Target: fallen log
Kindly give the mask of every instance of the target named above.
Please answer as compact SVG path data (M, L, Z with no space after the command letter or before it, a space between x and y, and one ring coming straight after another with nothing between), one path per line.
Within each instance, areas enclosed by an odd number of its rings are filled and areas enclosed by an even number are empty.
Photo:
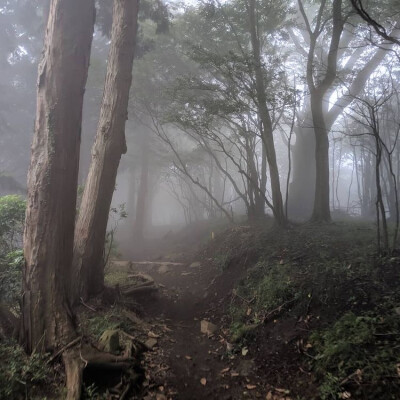
M159 261L132 261L131 264L131 269L133 265L152 265L163 266L161 265L170 266L183 266L186 264L177 262Z
M126 296L141 295L147 293L151 293L157 291L158 291L158 287L154 285L150 286L138 286L140 287L135 286L121 291L122 294Z

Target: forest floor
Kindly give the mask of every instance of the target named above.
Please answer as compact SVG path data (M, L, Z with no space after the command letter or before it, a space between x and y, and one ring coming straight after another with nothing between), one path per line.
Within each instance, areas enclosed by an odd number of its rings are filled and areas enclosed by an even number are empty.
M124 285L133 276L143 276L154 281L157 290L136 294L129 312L117 305L85 312L87 320L97 334L106 328L120 327L149 347L141 363L144 373L139 391L129 397L133 399L191 399L246 399L293 400L354 398L359 399L397 399L400 388L400 330L399 257L393 254L389 257L376 257L373 225L358 222L329 224L322 227L311 225L295 226L288 230L277 230L267 222L262 226L235 225L227 228L203 226L168 234L139 253L132 253L129 261L116 261L106 275L109 285Z

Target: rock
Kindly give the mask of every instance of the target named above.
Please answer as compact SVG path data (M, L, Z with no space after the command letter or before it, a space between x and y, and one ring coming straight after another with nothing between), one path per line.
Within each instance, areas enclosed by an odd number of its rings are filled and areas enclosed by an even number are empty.
M158 269L158 273L163 274L165 274L171 271L171 268L167 265L161 265Z
M191 263L189 267L192 268L196 268L201 267L201 263L199 262L195 262Z
M99 348L104 351L107 352L112 353L116 353L118 352L120 347L119 338L119 331L117 330L107 330L105 331L104 331L99 340Z
M147 349L152 350L153 350L153 349L158 343L157 339L153 338L150 338L144 343Z
M201 323L201 332L204 334L211 335L213 334L217 331L218 327L214 324L208 321L204 320L202 320Z

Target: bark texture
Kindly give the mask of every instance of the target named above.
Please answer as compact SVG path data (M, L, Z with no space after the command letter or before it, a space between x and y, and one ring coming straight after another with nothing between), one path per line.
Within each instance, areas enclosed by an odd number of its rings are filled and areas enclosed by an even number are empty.
M86 298L102 290L104 281L104 272L103 255L109 210L115 185L117 172L121 156L126 152L125 126L132 76L132 68L137 27L137 17L139 4L139 0L114 0L113 17L113 24L105 85L98 127L95 141L92 151L92 159L84 191L80 210L75 231L74 254L73 266L74 270L74 291L73 302L76 303L80 297Z
M286 225L286 220L282 196L280 186L280 182L279 171L276 158L275 144L274 143L272 122L267 105L267 100L264 79L262 69L261 57L260 40L258 34L258 26L256 16L256 7L255 0L249 0L248 5L249 23L253 56L256 88L256 96L259 116L262 122L263 129L262 131L263 135L262 138L265 148L270 174L273 209L273 213L277 223L280 225Z
M43 54L39 68L35 130L32 147L31 162L28 175L28 195L24 244L25 264L23 280L22 321L22 337L26 345L27 351L50 351L61 346L71 339L74 333L71 317L67 301L67 285L71 277L71 271L79 157L83 98L87 77L94 22L95 9L94 0L53 0L50 7Z

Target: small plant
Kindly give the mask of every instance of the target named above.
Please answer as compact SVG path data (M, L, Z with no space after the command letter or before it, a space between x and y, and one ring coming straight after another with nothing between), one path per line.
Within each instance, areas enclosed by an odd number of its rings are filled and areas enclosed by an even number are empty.
M0 261L0 301L13 305L17 305L19 299L21 294L22 269L24 262L24 258L22 250L16 250L6 255L4 259Z
M315 352L315 358L313 364L315 370L321 381L320 388L321 399L325 400L343 398L343 393L350 393L352 398L371 399L396 399L400 390L399 362L400 358L400 339L398 335L400 328L400 317L395 313L387 315L368 315L358 316L350 312L341 317L332 327L322 332L312 334L310 340Z
M213 263L218 270L222 272L226 270L229 266L229 265L231 258L230 252L228 251L227 253L221 254L216 255L213 260Z
M51 375L51 370L47 364L48 356L35 353L28 357L22 348L15 342L10 341L1 343L0 348L0 399L8 399L19 398L24 395L30 399L30 392L37 386L43 385L48 382Z
M22 236L25 216L26 202L22 197L15 195L0 196L0 254L4 255L15 250L16 248L21 247L22 241Z

